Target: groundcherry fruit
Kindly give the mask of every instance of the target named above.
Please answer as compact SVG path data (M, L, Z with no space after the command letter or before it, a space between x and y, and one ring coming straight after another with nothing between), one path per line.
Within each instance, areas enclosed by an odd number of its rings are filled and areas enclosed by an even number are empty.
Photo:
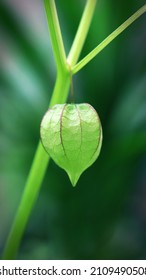
M89 104L85 103L79 104L57 104L48 110L42 119L40 132L41 136L41 140L44 147L47 152L57 165L64 169L67 173L73 186L75 186L78 180L81 175L87 168L93 164L99 155L102 143L102 129L100 121L97 113L93 107Z

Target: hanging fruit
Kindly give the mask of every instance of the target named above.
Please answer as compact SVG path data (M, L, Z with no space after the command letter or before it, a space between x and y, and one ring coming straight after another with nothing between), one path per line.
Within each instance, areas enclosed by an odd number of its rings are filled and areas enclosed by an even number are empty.
M59 166L64 169L67 173L73 186L75 186L80 176L88 167L92 165L99 155L102 143L102 129L100 121L97 113L91 105L86 103L80 104L57 104L47 111L43 118L41 125L41 131L40 129L42 143L45 149L50 156L55 162Z

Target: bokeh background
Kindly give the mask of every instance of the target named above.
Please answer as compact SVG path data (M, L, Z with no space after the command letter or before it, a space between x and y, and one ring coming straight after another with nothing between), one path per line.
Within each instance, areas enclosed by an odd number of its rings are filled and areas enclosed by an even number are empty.
M146 259L146 27L146 15L143 15L91 62L74 77L75 99L77 103L87 102L93 105L99 113L103 127L104 137L102 151L98 160L81 177L76 187L72 187L65 172L50 161L39 197L31 214L17 257L19 259ZM1 253L23 192L24 186L39 139L39 130L40 122L48 106L54 85L56 73L44 7L42 0L0 0L0 22L1 32L0 55L0 192L0 247ZM91 27L81 57L89 52L111 32L146 2L142 0L123 1L115 1L99 0ZM68 53L80 19L85 2L85 0L63 1L56 1L66 52Z

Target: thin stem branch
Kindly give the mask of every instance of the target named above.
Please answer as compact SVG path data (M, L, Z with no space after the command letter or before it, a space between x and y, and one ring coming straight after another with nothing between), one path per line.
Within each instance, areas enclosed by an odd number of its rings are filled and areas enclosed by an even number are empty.
M85 40L87 36L88 31L91 24L91 22L95 8L97 0L87 0L85 8L79 25L76 35L74 40L70 51L67 59L68 63L72 66L74 66L76 62L77 62L84 44Z
M46 12L49 28L51 40L55 59L57 68L58 70L64 68L62 69L66 68L66 58L64 46L61 33L59 22L56 9L55 2L54 0L44 0L44 1Z
M72 73L74 74L78 72L80 70L88 63L100 52L111 42L120 34L129 26L137 19L143 14L146 12L146 5L145 5L141 8L128 19L114 31L104 40L93 50L84 58L72 68Z

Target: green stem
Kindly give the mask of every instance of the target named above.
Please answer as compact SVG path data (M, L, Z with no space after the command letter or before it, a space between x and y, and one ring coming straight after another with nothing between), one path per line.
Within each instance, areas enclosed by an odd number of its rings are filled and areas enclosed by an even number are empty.
M144 13L146 12L146 5L145 5L141 8L128 19L113 32L104 40L93 50L84 58L72 68L72 74L74 74L78 72L80 70L87 64L100 52L111 42L120 34L129 26Z
M16 255L21 239L22 235L32 208L31 206L35 203L39 190L41 182L42 182L47 166L47 165L49 158L47 154L45 152L41 144L39 143L36 153L36 154L33 161L31 170L27 180L25 188L22 199L21 200L20 205L17 211L17 215L16 216L12 227L6 244L3 256L3 259L14 259Z
M95 8L96 4L96 0L87 0L85 8L79 25L76 35L74 40L70 51L67 59L68 63L72 66L74 66L77 61L79 57L84 44L85 40L87 36L88 31L91 24L91 22Z
M63 42L60 27L56 9L55 2L54 0L44 0L44 4L45 6L48 23L49 27L52 44L54 55L56 63L57 69L59 71L65 68L66 66L66 57Z
M24 190L24 191L17 213L7 240L3 255L3 259L13 259L16 257L19 246L32 209L36 200L38 196L48 163L49 157L46 153L42 147L41 143L39 143L30 171ZM55 6L54 0L44 0L46 9L49 27L52 44L57 67L57 77L51 101L50 102L50 107L57 103L64 103L66 102L70 84L70 69L67 65L67 62L65 58L63 44L60 29L56 11ZM77 40L72 51L71 60L70 60L72 64L75 56L77 58L76 52L79 53L77 49L81 50L81 46L77 44ZM87 34L86 29L89 25L84 21L85 26L83 31ZM89 23L91 20L90 15L89 17ZM91 8L89 12L93 13ZM80 40L78 35L79 42Z
M16 216L5 247L3 258L8 260L16 258L17 251L19 247L21 239L29 217L33 206L38 196L40 189L45 173L49 159L49 157L43 148L41 143L39 143L32 165L24 190L24 191ZM70 82L70 78L68 74L64 72L64 75L58 76L56 82L52 98L50 104L52 106L57 103L63 103L66 101L68 93ZM61 94L63 91L63 95Z

